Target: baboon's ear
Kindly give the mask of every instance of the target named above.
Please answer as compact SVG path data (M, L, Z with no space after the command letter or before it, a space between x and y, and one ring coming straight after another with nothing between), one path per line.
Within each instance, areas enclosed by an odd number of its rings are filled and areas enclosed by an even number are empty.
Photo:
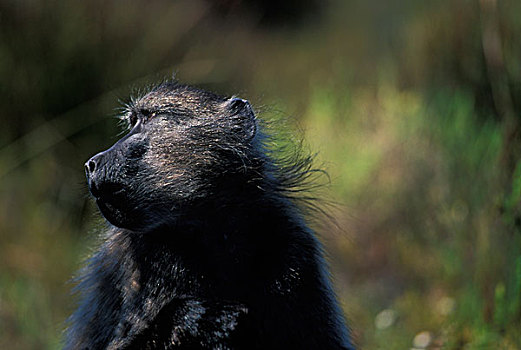
M247 100L236 97L232 97L226 101L227 107L230 112L230 116L234 117L238 122L238 127L240 127L243 134L246 139L251 139L255 136L257 127L255 115L252 108L250 104Z

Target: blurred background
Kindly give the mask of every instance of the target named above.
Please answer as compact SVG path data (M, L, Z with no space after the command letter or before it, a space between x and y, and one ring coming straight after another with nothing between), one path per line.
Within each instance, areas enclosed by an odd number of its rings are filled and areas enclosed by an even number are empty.
M331 176L330 195L339 204L333 212L339 227L320 225L320 235L328 251L337 291L360 349L521 349L521 2L517 0L327 0L285 0L88 1L0 0L0 349L58 349L65 320L74 308L71 278L92 249L102 223L85 187L83 164L92 155L114 143L122 131L115 118L122 99L175 73L181 81L226 94L249 98L262 117L288 119L293 130L299 130Z

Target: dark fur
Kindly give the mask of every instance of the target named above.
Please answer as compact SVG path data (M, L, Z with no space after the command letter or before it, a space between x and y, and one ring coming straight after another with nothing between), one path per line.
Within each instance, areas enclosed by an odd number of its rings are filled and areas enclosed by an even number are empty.
M261 131L248 102L237 98L226 98L172 81L160 85L129 105L125 114L131 125L131 131L108 150L97 155L86 163L89 187L102 213L111 224L100 248L92 257L82 273L78 287L82 300L78 309L71 317L66 337L65 349L273 349L277 348L314 349L352 349L346 326L330 284L320 245L303 220L303 207L298 205L299 189L312 172L310 158L275 160L265 146L267 139Z

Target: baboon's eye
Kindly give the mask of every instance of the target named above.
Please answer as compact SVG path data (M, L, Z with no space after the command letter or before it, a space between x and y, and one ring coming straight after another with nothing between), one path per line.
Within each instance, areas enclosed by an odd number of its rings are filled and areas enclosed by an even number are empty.
M157 112L150 111L148 110L142 109L137 112L138 113L133 113L129 115L128 120L130 128L132 128L137 124L140 119L144 122L145 122L154 117L157 115Z
M142 109L138 112L140 112L140 114L143 118L146 121L156 116L157 113L153 111Z

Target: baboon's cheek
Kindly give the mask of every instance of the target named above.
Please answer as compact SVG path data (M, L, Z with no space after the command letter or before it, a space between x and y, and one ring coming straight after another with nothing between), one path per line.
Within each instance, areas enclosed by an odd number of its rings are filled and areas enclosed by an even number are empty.
M125 153L125 157L130 160L137 160L142 159L147 152L149 147L148 148L148 143L146 140L142 140L139 142L131 143L127 148Z

